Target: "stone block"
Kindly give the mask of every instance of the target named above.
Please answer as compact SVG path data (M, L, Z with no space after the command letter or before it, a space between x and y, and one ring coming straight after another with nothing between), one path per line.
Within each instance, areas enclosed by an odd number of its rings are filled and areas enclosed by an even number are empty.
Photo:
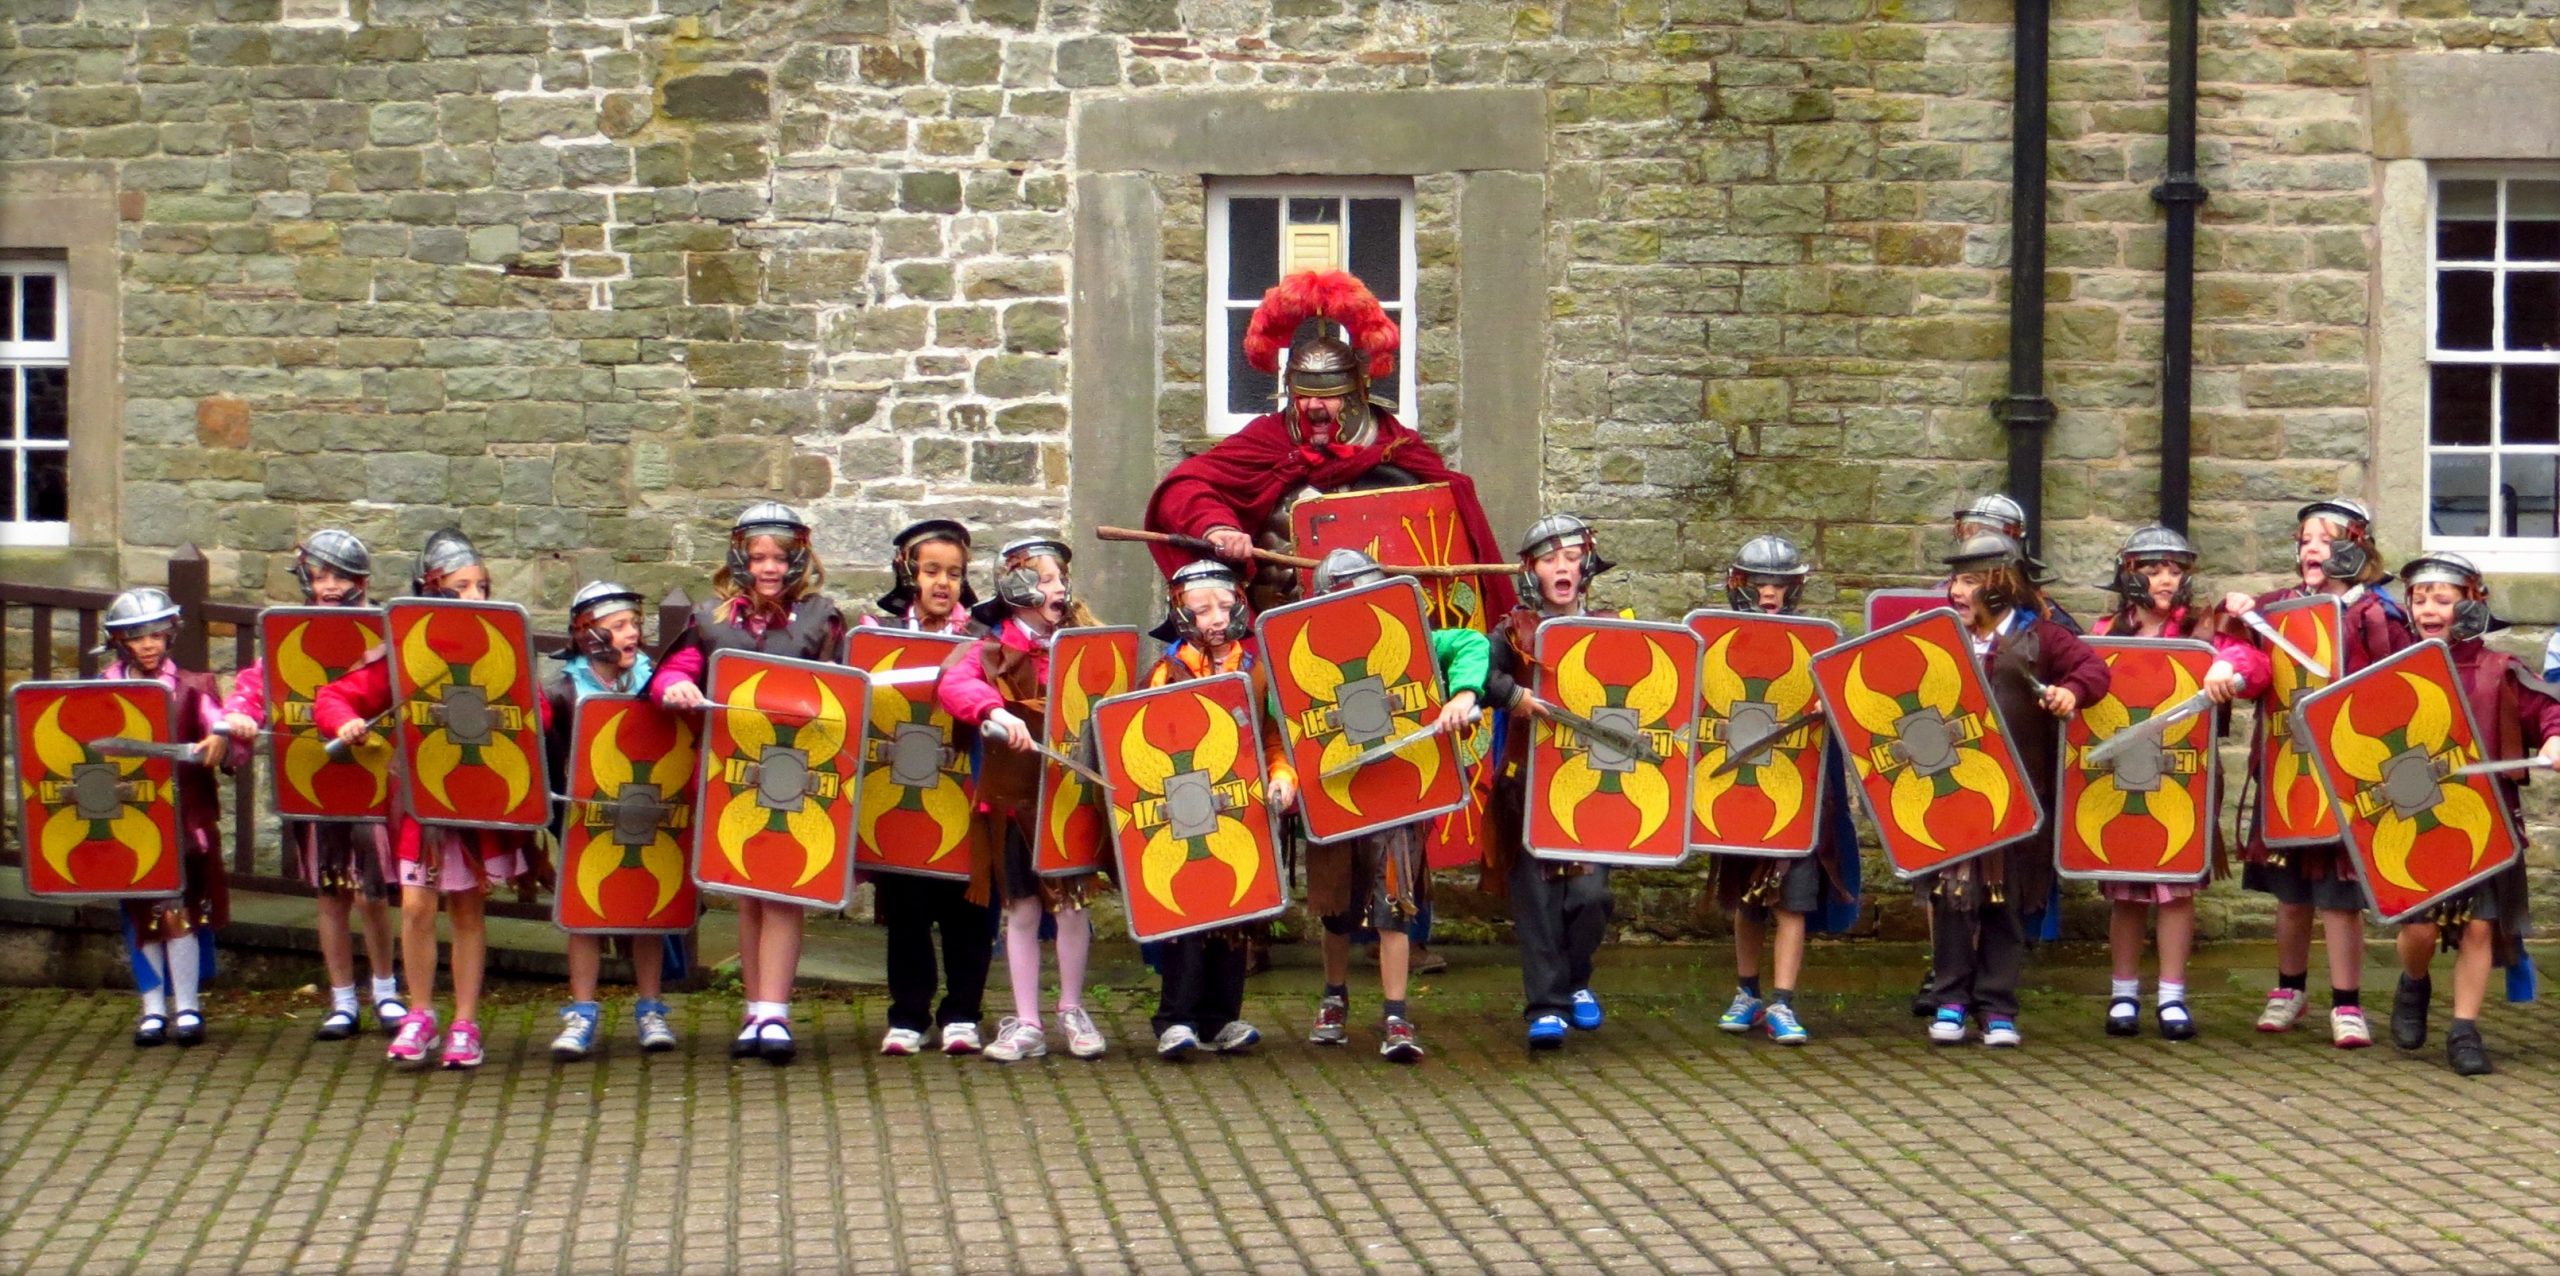
M762 288L763 263L759 254L748 252L714 252L710 253L688 253L685 257L686 296L688 303L696 306L729 304L752 305L759 300Z
M696 388L794 388L806 383L808 376L808 356L804 352L779 343L759 342L696 342L687 348L687 363Z
M670 118L687 121L728 123L761 121L769 118L771 107L770 80L766 71L756 68L740 68L690 74L668 80L662 89L663 111Z

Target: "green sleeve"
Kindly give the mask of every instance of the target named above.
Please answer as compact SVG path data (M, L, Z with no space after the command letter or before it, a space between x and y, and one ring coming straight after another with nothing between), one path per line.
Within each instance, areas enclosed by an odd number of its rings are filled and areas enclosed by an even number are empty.
M1471 629L1447 628L1433 630L1430 635L1435 658L1448 694L1453 696L1462 691L1483 695L1491 658L1490 639L1484 634Z

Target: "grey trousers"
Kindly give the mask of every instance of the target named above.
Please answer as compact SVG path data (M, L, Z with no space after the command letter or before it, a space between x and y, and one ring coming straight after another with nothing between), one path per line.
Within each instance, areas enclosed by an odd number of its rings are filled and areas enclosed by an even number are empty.
M1590 984L1595 953L1605 937L1614 909L1607 866L1592 866L1588 872L1550 878L1545 863L1523 853L1514 864L1507 884L1520 954L1527 1018L1569 1014L1572 994Z

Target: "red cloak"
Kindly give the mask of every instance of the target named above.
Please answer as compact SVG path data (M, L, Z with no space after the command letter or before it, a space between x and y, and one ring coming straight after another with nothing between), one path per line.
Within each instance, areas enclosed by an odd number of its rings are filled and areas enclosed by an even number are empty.
M1155 488L1143 522L1148 530L1200 537L1223 525L1251 533L1262 527L1281 500L1304 485L1328 491L1343 488L1381 464L1391 464L1411 474L1417 482L1449 484L1476 561L1495 561L1499 551L1471 479L1450 467L1429 443L1386 412L1375 412L1376 438L1366 447L1303 448L1293 440L1282 413L1259 415L1236 434L1175 466ZM1512 575L1504 573L1481 576L1487 617L1505 616L1516 602ZM1157 545L1150 549L1166 576L1198 556L1177 546Z

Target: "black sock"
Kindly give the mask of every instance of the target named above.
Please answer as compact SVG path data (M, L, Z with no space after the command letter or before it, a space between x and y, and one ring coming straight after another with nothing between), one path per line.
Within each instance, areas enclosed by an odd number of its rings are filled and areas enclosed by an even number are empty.
M1738 977L1738 987L1740 991L1756 999L1762 996L1761 985L1759 976Z
M2361 1004L2360 989L2337 989L2333 988L2331 998L2333 1008L2346 1008L2351 1007L2360 1008Z
M1405 1018L1407 1011L1407 1002L1403 999L1388 999L1383 1001L1382 1006L1383 1015L1388 1018Z
M1772 998L1776 1004L1791 1006L1796 992L1792 989L1780 988L1773 991Z
M1341 999L1347 1003L1348 995L1347 984L1326 984L1323 995L1327 998Z
M2452 1022L2451 1033L2456 1034L2477 1034L2476 1019L2454 1018Z
M2279 971L2278 988L2301 992L2307 991L2308 970L2302 972L2289 974Z
M2431 975L2413 977L2408 975L2404 972L2401 977L2402 985L2409 988L2427 991L2431 991L2432 984Z

